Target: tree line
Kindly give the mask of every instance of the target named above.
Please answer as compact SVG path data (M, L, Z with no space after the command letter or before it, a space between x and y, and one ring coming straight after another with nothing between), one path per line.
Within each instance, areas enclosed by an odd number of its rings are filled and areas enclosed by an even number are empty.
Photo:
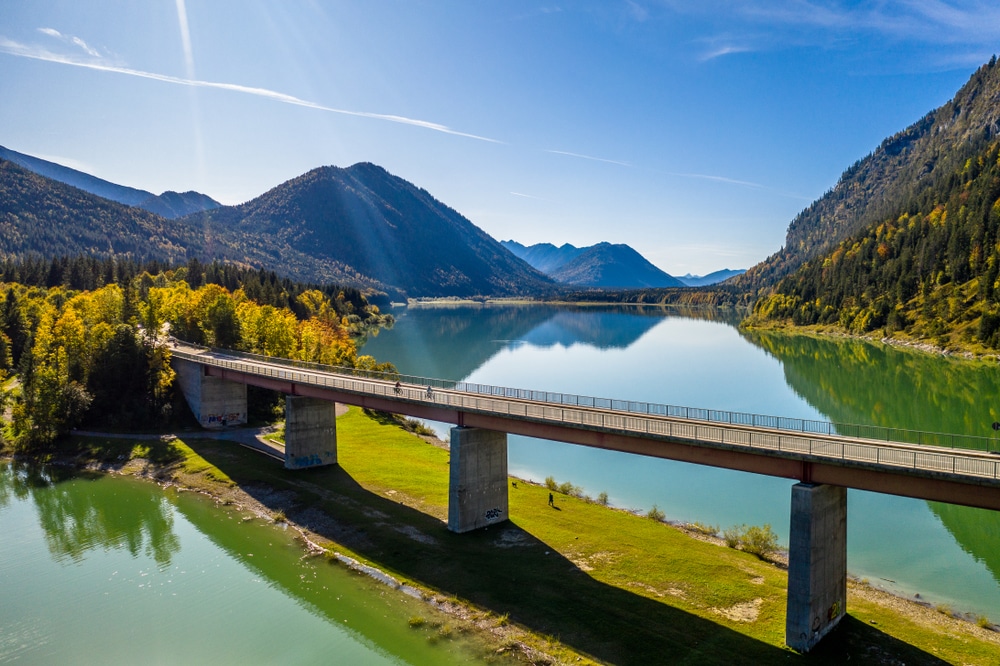
M885 333L902 332L912 337L933 339L940 344L1000 349L1000 163L1000 143L996 139L945 176L913 196L903 210L838 243L831 252L813 259L779 282L773 293L756 301L751 321L788 320L797 325L831 325L859 335L883 329Z
M152 428L170 420L175 402L168 335L195 343L312 362L381 371L393 371L391 364L379 364L370 356L359 355L355 339L366 330L393 323L356 290L333 287L316 288L279 279L272 274L216 264L204 265L194 262L171 269L160 265L84 258L1 262L0 274L0 398L9 409L11 418L4 426L4 438L21 450L48 443L75 427Z

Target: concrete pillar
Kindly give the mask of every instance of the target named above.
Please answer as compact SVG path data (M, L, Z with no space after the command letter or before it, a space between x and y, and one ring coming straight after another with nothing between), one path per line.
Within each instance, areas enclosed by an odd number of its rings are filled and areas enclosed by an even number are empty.
M336 403L313 398L286 396L285 449L285 469L299 469L337 464L337 446L335 414Z
M172 358L172 365L177 374L177 381L192 412L203 428L221 428L228 425L238 425L245 424L247 420L247 390L245 384L227 381L219 378L206 376L204 366L178 358Z
M448 529L453 532L461 533L508 520L508 476L507 433L476 428L455 427L451 429L449 502L448 507Z
M837 625L846 612L847 582L847 497L846 488L819 484L798 483L792 487L786 628L786 644L800 652L807 652Z

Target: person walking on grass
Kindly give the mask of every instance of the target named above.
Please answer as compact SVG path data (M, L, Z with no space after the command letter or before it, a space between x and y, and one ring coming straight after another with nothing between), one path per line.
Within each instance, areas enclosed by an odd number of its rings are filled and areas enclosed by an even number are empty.
M548 504L550 506L554 506L554 497L552 493L550 491L549 495Z

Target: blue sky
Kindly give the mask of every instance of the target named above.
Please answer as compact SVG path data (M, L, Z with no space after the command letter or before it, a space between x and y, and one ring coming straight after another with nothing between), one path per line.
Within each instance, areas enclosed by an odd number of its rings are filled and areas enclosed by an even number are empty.
M668 273L679 275L750 266L779 249L794 215L834 185L842 171L889 136L950 99L976 68L1000 50L1000 4L975 0L884 0L866 3L798 0L634 0L503 2L392 0L357 1L147 0L143 2L0 0L0 145L71 166L114 182L153 191L197 189L227 204L241 203L317 166L373 162L423 188L498 239L561 244L628 243Z

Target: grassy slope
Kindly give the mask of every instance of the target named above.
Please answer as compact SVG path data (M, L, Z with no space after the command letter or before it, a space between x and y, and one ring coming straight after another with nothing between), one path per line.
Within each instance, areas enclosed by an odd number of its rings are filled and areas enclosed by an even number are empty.
M521 482L510 491L511 522L461 536L449 533L445 526L449 452L426 443L390 422L377 422L354 408L337 422L340 466L292 473L265 458L227 442L189 438L169 444L124 443L120 440L77 440L90 448L86 455L115 461L123 452L163 462L177 460L173 473L184 483L206 486L218 493L237 485L270 508L309 528L314 540L336 542L337 548L428 590L439 599L458 600L475 608L471 618L483 626L511 623L529 633L514 636L571 663L578 659L621 664L676 663L706 664L777 663L841 664L850 657L863 663L955 664L996 664L1000 659L1000 642L995 635L931 611L898 613L851 592L848 619L809 656L800 656L783 647L786 576L782 569L642 517L557 494L555 510L547 506L548 490Z

